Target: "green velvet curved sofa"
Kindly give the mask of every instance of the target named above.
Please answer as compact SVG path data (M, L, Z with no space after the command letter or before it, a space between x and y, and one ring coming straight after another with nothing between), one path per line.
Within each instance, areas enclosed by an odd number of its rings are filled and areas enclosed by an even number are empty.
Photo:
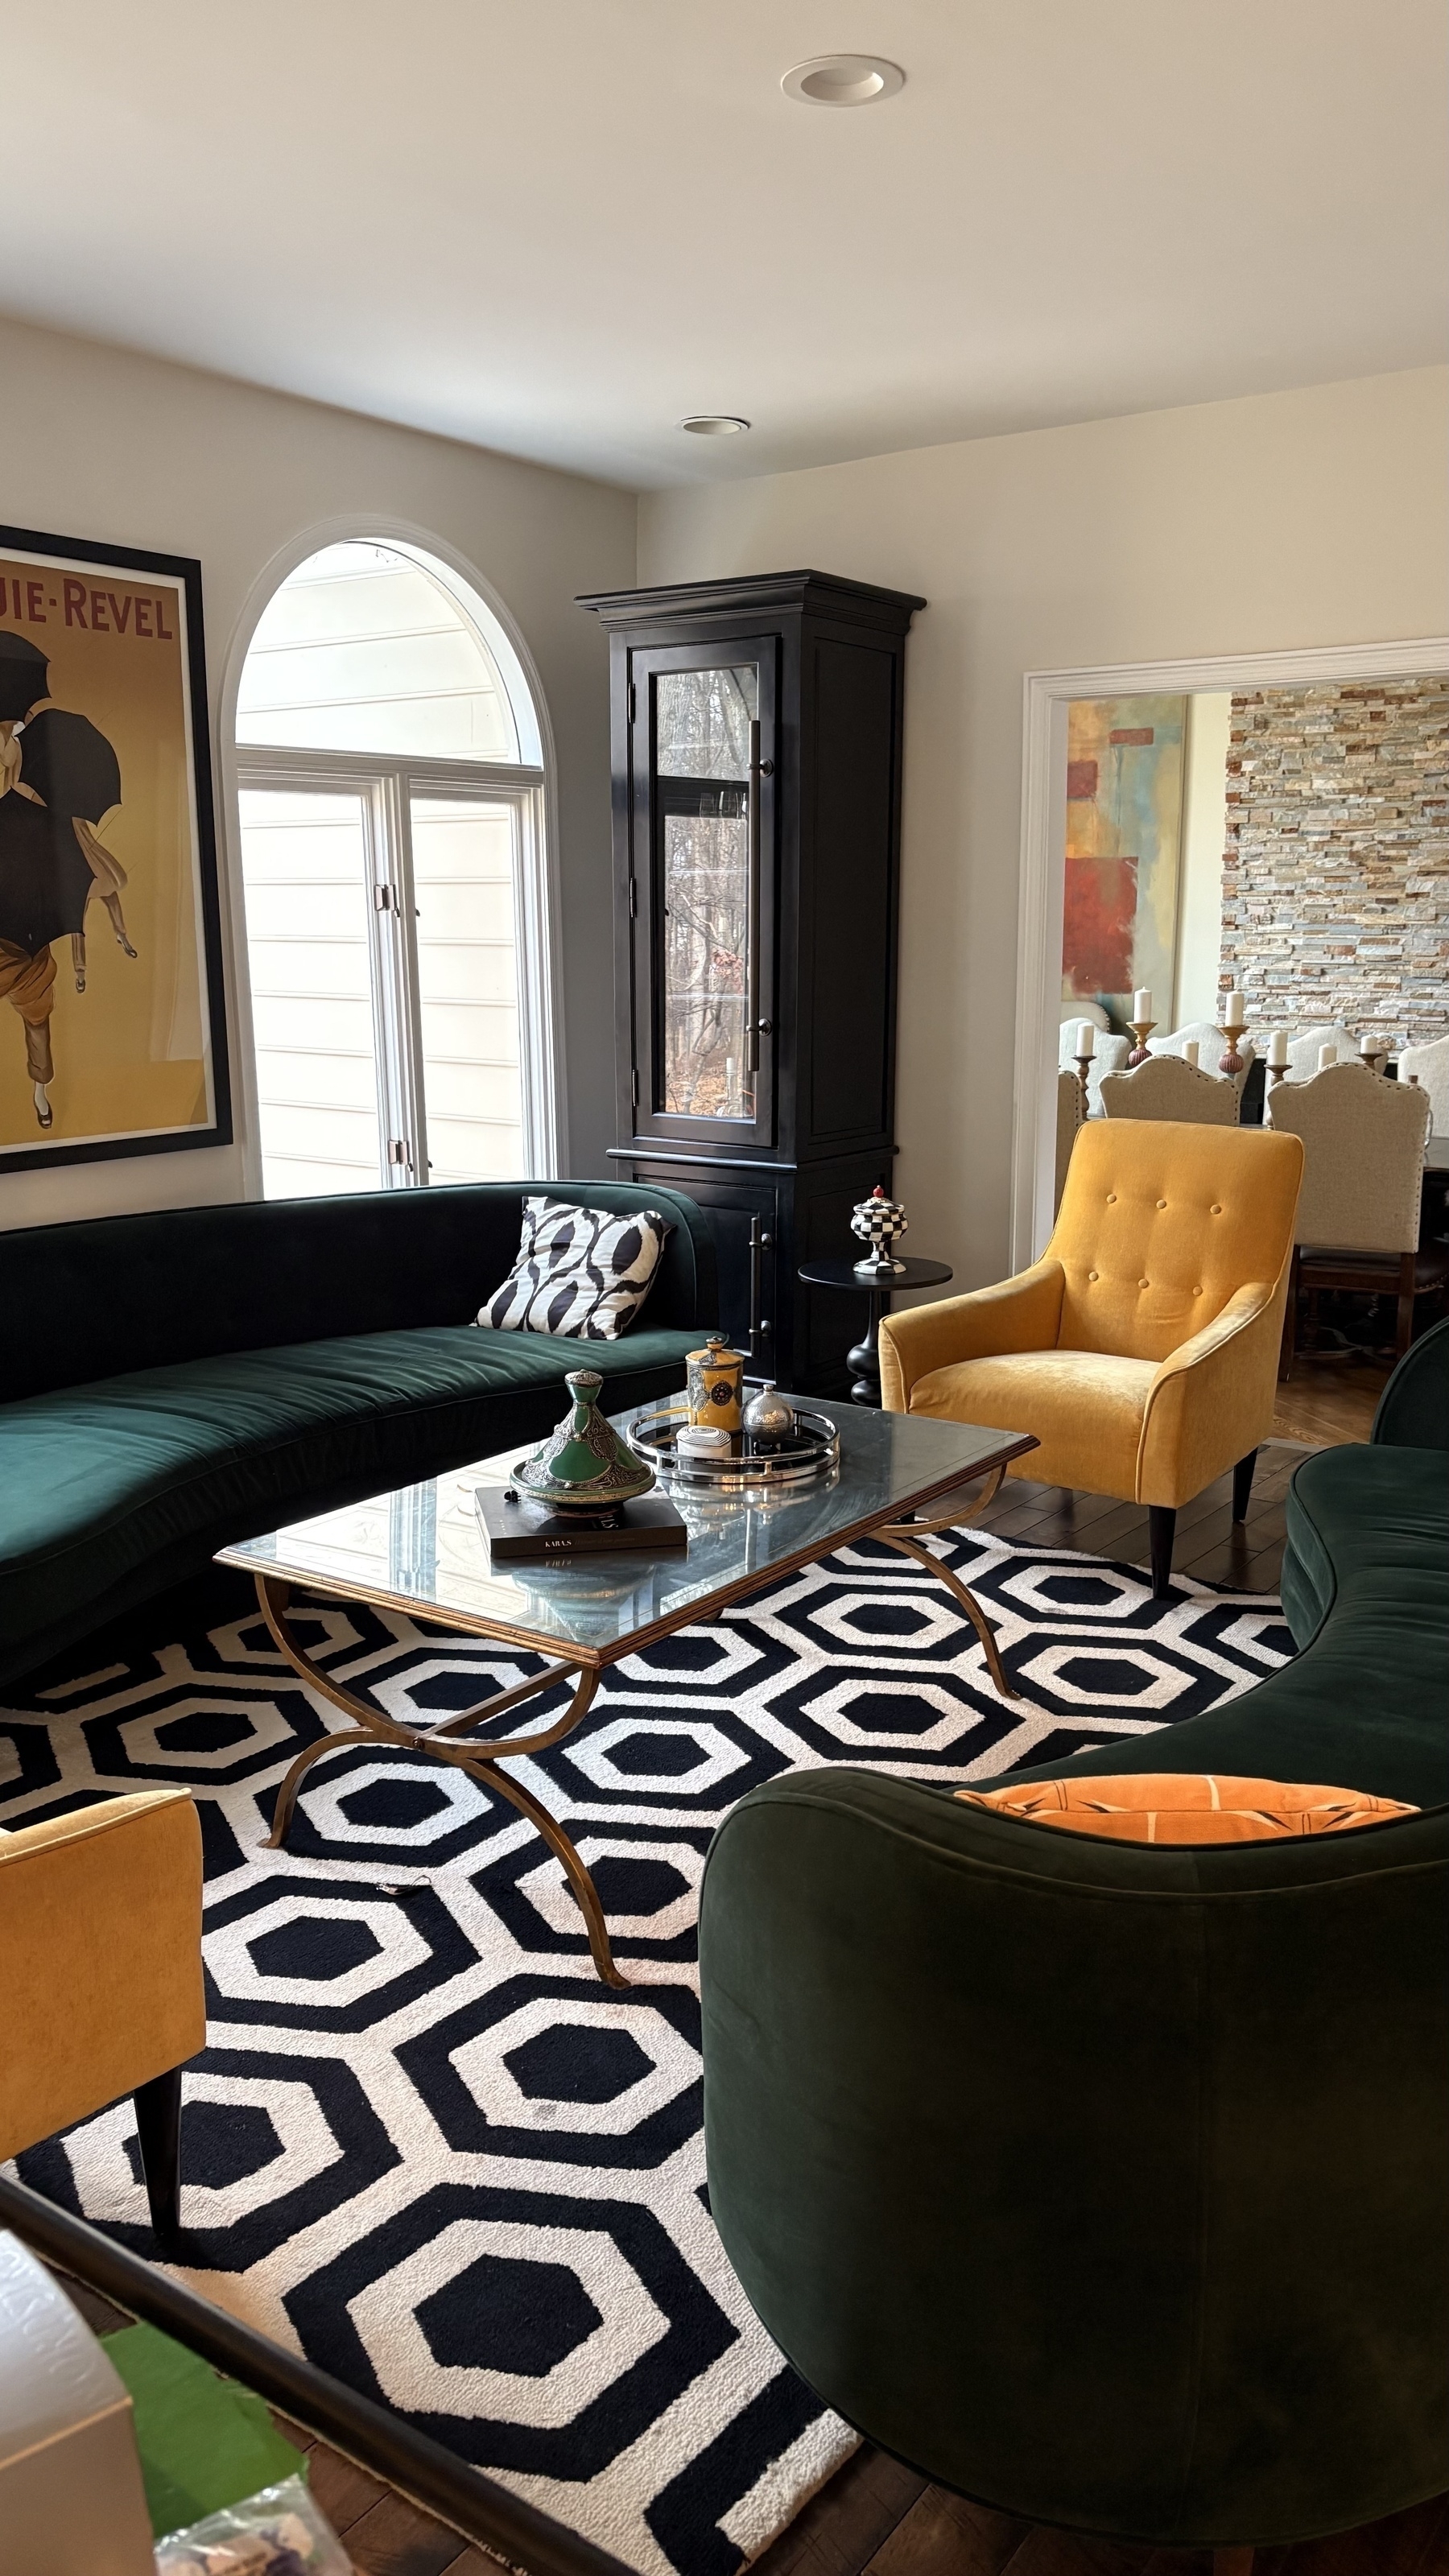
M1387 1389L1370 1443L1309 1456L1293 1480L1283 1592L1298 1656L1229 1705L1141 1740L1038 1771L1218 1770L1351 1787L1416 1803L1422 1814L1322 1840L1163 1849L1109 1842L961 1806L940 1788L836 1767L780 1779L750 1794L718 1830L704 1877L701 1931L708 2187L725 2246L758 2315L809 2384L867 2436L950 2488L1032 2520L1169 2547L1287 2542L1357 2525L1449 2487L1449 1324L1411 1350Z
M714 1248L703 1211L682 1193L631 1184L518 1182L185 1209L0 1234L0 1306L8 1325L0 1361L0 1681L8 1680L204 1565L219 1546L541 1436L564 1409L563 1372L585 1363L604 1374L611 1410L682 1387L685 1353L718 1318ZM541 1187L559 1199L626 1212L656 1205L673 1222L657 1277L636 1328L613 1343L475 1328L470 1320L517 1256L524 1193Z

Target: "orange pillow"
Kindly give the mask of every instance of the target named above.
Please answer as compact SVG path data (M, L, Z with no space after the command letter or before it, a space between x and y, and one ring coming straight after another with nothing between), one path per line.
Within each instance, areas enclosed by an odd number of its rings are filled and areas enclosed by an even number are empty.
M956 1799L1015 1819L1123 1841L1186 1845L1277 1839L1344 1831L1419 1812L1415 1806L1340 1788L1218 1775L1126 1774L1027 1782L983 1792L957 1790Z

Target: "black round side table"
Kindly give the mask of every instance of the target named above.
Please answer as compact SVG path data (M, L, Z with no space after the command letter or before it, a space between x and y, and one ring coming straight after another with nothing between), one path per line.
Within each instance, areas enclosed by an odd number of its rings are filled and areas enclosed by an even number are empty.
M904 1259L901 1268L888 1278L871 1280L858 1274L850 1258L833 1258L801 1264L797 1276L807 1284L842 1289L865 1295L870 1300L870 1318L866 1338L847 1352L847 1363L855 1375L850 1392L854 1403L879 1409L881 1401L878 1343L879 1322L897 1291L946 1284L954 1276L950 1265L928 1259Z

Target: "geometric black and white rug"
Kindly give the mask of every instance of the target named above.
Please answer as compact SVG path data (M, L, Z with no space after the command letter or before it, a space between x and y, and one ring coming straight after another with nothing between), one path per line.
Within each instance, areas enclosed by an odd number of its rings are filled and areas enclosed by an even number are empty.
M711 2226L704 2187L694 1941L697 1886L713 1827L749 1787L783 1771L838 1761L955 1782L1144 1733L1233 1697L1292 1653L1276 1601L1181 1582L1171 1603L1154 1602L1141 1570L1065 1552L1026 1550L971 1530L932 1542L984 1601L1023 1702L996 1697L974 1632L923 1569L867 1540L612 1668L577 1735L516 1771L568 1826L594 1874L631 1991L600 1987L560 1871L526 1824L455 1769L371 1749L331 1756L308 1776L285 1854L262 1849L276 1786L293 1754L332 1723L278 1657L242 1579L221 1622L58 1677L0 1712L0 1821L12 1825L145 1784L180 1781L195 1791L206 1840L210 2047L187 2075L184 2212L199 2290L375 2398L649 2576L728 2576L780 2530L851 2449L854 2437L801 2383L753 2318ZM434 1719L522 1676L530 1660L390 1615L321 1604L296 1620L320 1660L398 1719ZM147 2255L152 2251L130 2108L124 2103L20 2159L25 2180Z

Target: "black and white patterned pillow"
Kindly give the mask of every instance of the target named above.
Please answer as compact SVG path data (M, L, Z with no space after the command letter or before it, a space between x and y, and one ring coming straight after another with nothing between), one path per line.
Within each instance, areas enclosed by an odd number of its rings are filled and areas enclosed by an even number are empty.
M572 1205L541 1196L525 1198L519 1254L508 1277L483 1305L476 1318L477 1325L589 1339L616 1339L630 1327L650 1291L672 1223L656 1210L625 1213Z

